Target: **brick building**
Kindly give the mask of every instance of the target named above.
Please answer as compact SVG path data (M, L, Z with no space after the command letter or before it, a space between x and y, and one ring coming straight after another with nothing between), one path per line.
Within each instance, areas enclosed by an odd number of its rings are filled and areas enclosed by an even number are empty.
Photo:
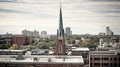
M60 6L60 13L59 26L57 30L57 36L55 48L55 55L65 55L66 53L65 41L64 34L63 22L62 17L62 10Z
M17 44L19 47L24 45L25 41L25 37L22 35L13 35L12 40L12 44Z
M17 44L19 48L21 46L30 44L32 42L32 38L30 37L26 37L23 35L13 35L12 38L12 44Z

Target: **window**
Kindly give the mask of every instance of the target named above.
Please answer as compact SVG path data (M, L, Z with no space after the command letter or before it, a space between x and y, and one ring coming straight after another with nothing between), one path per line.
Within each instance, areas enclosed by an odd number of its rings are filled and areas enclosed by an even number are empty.
M114 61L117 61L117 58L114 58Z
M94 60L100 60L100 58L94 58Z
M110 66L112 66L112 63L110 63Z
M112 60L112 58L109 59Z
M91 58L90 58L91 60L93 59Z
M92 67L92 63L90 63L90 67Z
M117 63L114 63L114 67L118 66L117 65Z
M60 43L59 48L59 53L62 53L62 45Z
M62 40L59 40L59 42L62 42Z
M60 33L60 38L61 36L61 31Z
M104 66L108 66L109 64L108 63L104 63Z
M108 60L108 58L104 58L104 60Z
M100 63L94 63L95 66L100 66Z

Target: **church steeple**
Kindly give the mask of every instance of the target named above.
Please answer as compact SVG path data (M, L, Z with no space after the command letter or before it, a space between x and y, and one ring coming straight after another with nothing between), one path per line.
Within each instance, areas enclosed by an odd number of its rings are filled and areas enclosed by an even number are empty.
M61 39L64 38L64 32L63 25L62 12L61 5L60 3L60 8L59 21L59 27L57 31L57 37Z
M59 21L59 26L57 30L57 36L55 48L55 55L65 55L66 53L65 43L64 32L63 24L62 13L61 5L60 4L60 8Z

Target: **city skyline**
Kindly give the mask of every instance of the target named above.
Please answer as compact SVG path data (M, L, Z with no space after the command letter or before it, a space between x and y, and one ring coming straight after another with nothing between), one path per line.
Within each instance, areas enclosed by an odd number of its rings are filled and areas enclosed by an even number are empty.
M57 30L59 21L59 14L60 2L59 0L50 0L52 1L44 0L23 0L0 0L0 34L4 34L7 32L15 34L20 34L22 30L26 29L29 30L35 30L40 31L45 30L49 33L47 34L57 34ZM119 28L120 22L120 1L118 0L68 0L64 1L61 1L62 3L63 22L64 29L66 27L71 27L71 29L73 32L73 34L87 34L85 33L93 34L97 34L101 32L105 32L106 34L106 28L108 25L115 34L120 34L120 26Z

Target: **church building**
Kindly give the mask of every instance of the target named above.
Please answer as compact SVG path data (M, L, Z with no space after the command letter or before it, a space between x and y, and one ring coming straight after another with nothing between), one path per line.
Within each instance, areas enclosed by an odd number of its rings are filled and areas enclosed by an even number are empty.
M57 30L57 36L55 48L55 55L65 55L66 51L65 44L64 31L63 25L62 12L61 6L60 5L60 9L59 22L59 26Z

